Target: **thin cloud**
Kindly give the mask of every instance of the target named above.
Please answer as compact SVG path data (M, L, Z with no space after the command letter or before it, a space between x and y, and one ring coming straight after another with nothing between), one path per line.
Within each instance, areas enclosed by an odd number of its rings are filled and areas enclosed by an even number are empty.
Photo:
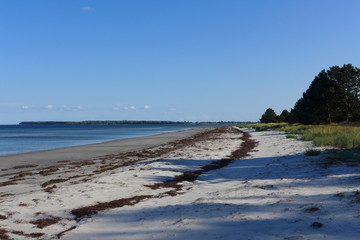
M22 109L26 109L24 110L30 109L30 106L26 105L21 106Z
M123 104L116 104L113 108L114 111L118 111L122 108Z
M91 7L89 6L85 6L80 9L83 11L87 11L87 12L95 10Z
M137 110L137 107L135 106L124 106L123 109L124 110L128 111L126 110L132 110L133 111Z
M47 109L54 109L54 106L50 104L45 107Z
M125 110L126 111L136 111L147 110L153 108L149 105L145 105L141 107L140 107L133 105L127 106L123 104L117 104L115 105L111 108L115 111Z
M79 106L71 106L63 105L61 108L61 110L66 111L80 111L87 110L89 109L88 107L77 105Z

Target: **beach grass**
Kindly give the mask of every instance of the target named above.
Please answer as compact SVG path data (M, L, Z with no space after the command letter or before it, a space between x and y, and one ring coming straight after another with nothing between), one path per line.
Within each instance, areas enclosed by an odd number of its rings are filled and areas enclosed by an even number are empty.
M253 128L257 131L265 131L271 129L271 130L275 130L283 127L289 124L285 123L254 123L252 124L241 125L240 127L245 128Z
M288 127L284 127L284 129L279 129L291 134L300 134L302 140L308 141L312 141L316 146L336 146L334 147L349 149L360 148L360 127L354 126L332 125L311 125L309 126L302 126Z
M296 124L292 125L288 124L259 124L259 126L251 127L257 129L270 129L282 131L286 132L290 138L296 135L300 135L299 139L307 141L311 141L317 146L332 146L345 149L355 149L360 148L360 126L357 124L340 124L318 125L302 125Z
M315 156L320 155L321 151L313 149L309 149L311 150L307 150L305 153L306 156Z

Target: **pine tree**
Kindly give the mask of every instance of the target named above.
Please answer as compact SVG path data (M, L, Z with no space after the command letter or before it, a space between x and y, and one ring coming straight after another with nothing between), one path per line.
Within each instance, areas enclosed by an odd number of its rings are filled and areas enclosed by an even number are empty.
M285 109L285 111L284 109L278 117L278 122L283 122L287 121L287 117L288 118L290 113L289 112L289 111Z
M263 123L269 123L278 122L278 117L274 110L270 108L267 108L265 112L260 119L260 122Z
M353 67L350 63L342 67L334 66L327 71L323 70L314 78L308 89L304 92L302 97L297 101L288 118L288 122L292 122L296 121L305 124L316 124L336 122L360 120L360 69Z

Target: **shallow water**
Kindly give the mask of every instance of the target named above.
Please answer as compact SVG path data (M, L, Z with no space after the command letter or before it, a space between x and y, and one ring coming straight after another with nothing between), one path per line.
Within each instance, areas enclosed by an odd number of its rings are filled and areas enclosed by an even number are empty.
M59 125L55 126L43 125L34 125L30 126L18 125L0 125L0 155L6 155L52 149L89 144L104 142L113 140L126 138L147 136L152 135L169 132L173 132L192 128L208 126L210 125L188 125L184 124L178 125L165 125L134 124L130 125Z

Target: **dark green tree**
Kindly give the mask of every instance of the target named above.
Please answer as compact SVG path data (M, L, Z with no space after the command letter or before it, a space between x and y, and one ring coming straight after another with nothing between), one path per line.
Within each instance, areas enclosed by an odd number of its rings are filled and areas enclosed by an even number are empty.
M288 120L285 120L289 117L289 113L290 114L288 110L285 109L285 111L284 109L278 117L278 122L285 122Z
M330 79L337 84L339 88L337 94L338 94L339 102L338 101L339 106L342 110L342 115L344 115L346 121L355 120L359 120L359 102L360 80L360 69L355 67L350 64L347 64L342 67L336 66L331 67L328 72Z
M274 110L270 108L269 108L267 109L266 109L265 113L261 116L260 121L262 123L269 123L278 122L278 117Z
M286 122L291 124L298 123L299 121L299 120L295 114L294 114L292 110L291 110L289 114L286 119Z
M334 66L327 71L323 70L317 75L308 88L303 94L302 98L297 101L288 118L288 122L299 122L305 124L316 124L336 122L360 120L360 69L353 67L350 63L342 67Z
M330 80L327 72L324 70L318 74L310 85L308 89L303 93L303 97L299 99L292 110L292 114L294 114L300 123L307 124L312 124L331 123L337 115L337 110L338 108L336 99L338 98L337 94L338 88L334 82Z

